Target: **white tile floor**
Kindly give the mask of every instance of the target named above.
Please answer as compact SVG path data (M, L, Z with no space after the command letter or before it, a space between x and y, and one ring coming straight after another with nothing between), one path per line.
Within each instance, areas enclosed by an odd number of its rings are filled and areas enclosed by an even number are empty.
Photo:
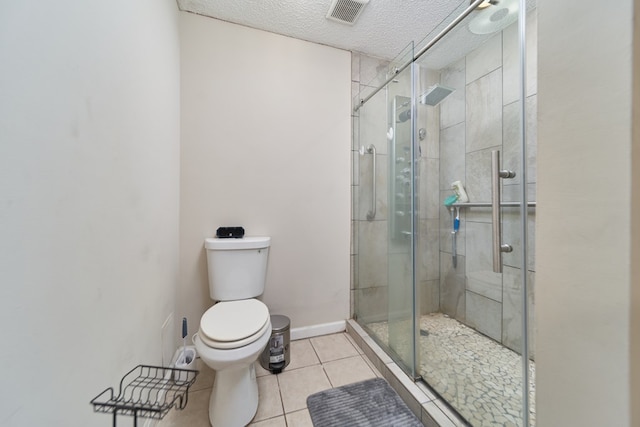
M256 363L256 370L260 397L258 410L250 426L259 427L313 427L306 405L306 400L309 395L327 389L375 377L382 376L346 333L340 333L291 342L290 363L281 374L273 375ZM190 388L188 405L183 411L173 410L159 423L157 427L209 427L208 413L208 402L215 373L198 359L196 368L200 370L196 383Z

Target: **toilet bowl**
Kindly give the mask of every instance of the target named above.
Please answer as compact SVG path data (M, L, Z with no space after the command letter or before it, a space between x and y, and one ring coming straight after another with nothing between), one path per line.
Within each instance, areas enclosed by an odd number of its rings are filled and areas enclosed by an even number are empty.
M254 416L257 410L259 398L254 364L268 343L272 331L268 308L256 298L236 301L219 302L208 310L201 318L199 330L194 339L196 350L205 364L215 370L216 374L209 403L209 418L212 426L239 427L246 426Z
M266 276L267 258L271 239L267 237L251 237L239 239L205 239L209 274L210 296L217 302L202 315L198 332L194 337L196 349L203 362L216 371L209 404L209 419L212 427L243 427L250 423L257 411L259 396L254 364L269 342L272 330L269 311L266 305L255 298L263 293Z
M222 342L223 346L233 346L233 348L218 348L212 347L201 329L196 335L194 339L197 352L205 364L215 370L216 374L210 398L209 409L209 419L212 426L242 427L247 425L255 415L258 406L259 396L254 364L268 343L271 335L271 324L267 313L267 323L249 338L253 341L247 343L247 338L241 340L246 344L235 348L235 342ZM260 303L257 299L252 301Z

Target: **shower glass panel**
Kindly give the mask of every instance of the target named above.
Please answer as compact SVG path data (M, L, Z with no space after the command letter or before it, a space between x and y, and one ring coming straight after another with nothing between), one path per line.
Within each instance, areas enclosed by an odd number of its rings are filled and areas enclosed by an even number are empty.
M474 426L535 426L535 346L532 341L535 270L534 247L536 168L536 60L537 16L535 0L504 0L470 12L464 19L457 19L470 3L460 2L450 17L415 47L431 46L416 58L412 48L390 64L387 71L355 99L365 99L355 114L360 155L354 157L354 207L354 220L356 248L354 286L355 318L409 375L428 384L438 397ZM435 36L453 20L458 23L442 38ZM370 144L374 144L377 169L374 177ZM373 205L376 211L375 219L366 217ZM455 201L454 183L462 189Z
M524 387L534 382L533 346L525 346L523 316L529 312L528 324L532 324L533 285L535 271L531 241L524 247L535 226L535 207L522 207L523 196L535 201L535 134L536 83L530 81L525 95L520 89L521 68L519 44L518 1L506 0L481 11L474 11L419 59L418 93L426 100L435 86L454 91L438 104L423 102L418 105L417 127L423 131L421 167L425 171L420 180L425 207L420 210L420 235L424 244L419 246L419 257L423 262L418 274L419 291L424 295L420 307L420 365L417 373L473 426L535 425L534 391L525 396ZM529 54L535 54L536 11L531 7L526 21L530 37ZM508 245L509 252L497 252L497 267L493 262L493 246ZM456 181L466 190L459 200L452 201ZM495 151L500 159L496 171L491 168ZM501 195L494 212L491 203L494 195ZM524 310L523 289L528 291L528 306ZM524 142L523 123L529 124L526 134L527 151ZM492 238L502 227L501 240ZM529 174L522 168L523 155ZM515 171L515 178L506 172L500 170ZM498 185L492 190L494 176ZM530 357L521 357L526 350Z
M414 100L413 45L409 45L388 67L382 80L389 82L367 101L358 111L360 156L359 160L358 213L358 261L356 291L356 315L359 321L412 378L416 376L416 320L414 254L416 224L414 210L417 203L415 186L417 173L415 161L414 117L415 105ZM370 215L375 206L375 218ZM375 152L375 176L373 172L374 163ZM375 203L370 199L375 195Z

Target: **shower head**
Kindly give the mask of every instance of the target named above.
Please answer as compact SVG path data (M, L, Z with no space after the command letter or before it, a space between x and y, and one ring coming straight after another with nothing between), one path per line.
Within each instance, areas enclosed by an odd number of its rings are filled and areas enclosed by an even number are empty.
M435 84L428 89L425 93L421 95L420 100L421 103L431 106L436 106L441 102L447 97L455 91L455 89L440 85L439 84Z

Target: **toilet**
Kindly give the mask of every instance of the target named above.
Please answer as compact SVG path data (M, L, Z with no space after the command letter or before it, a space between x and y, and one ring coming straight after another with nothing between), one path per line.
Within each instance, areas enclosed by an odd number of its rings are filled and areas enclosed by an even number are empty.
M258 405L258 389L254 364L268 343L272 332L268 307L256 298L264 292L270 237L244 237L239 239L231 238L206 238L205 242L208 270L210 296L216 303L204 313L200 321L200 328L194 338L197 353L205 364L216 371L209 406L209 419L212 427L244 427L254 418Z

